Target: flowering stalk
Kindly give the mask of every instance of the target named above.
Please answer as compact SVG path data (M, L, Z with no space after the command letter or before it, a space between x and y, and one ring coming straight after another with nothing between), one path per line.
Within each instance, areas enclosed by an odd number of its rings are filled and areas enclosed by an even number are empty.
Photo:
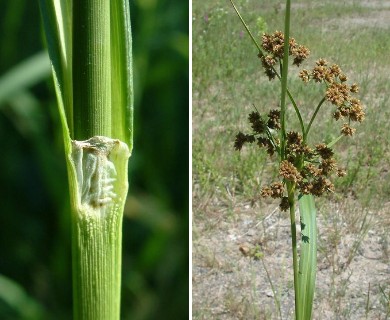
M317 60L314 67L310 70L304 69L300 71L299 76L304 83L312 81L324 87L324 92L307 125L303 121L299 107L287 87L288 67L289 55L293 58L293 65L299 67L309 55L310 51L307 47L298 44L295 39L289 37L290 21L290 0L286 0L285 33L277 31L272 34L263 34L260 46L249 30L234 4L231 0L235 10L259 50L258 56L267 77L271 80L278 78L281 82L280 110L272 110L265 116L256 111L250 113L248 119L252 129L252 133L246 134L239 132L236 137L234 145L235 150L241 150L244 144L251 144L256 143L258 147L265 148L269 156L278 155L280 181L271 184L262 188L261 193L263 197L280 198L280 210L290 212L295 294L295 319L310 319L314 294L316 261L316 214L313 196L320 196L334 191L334 186L330 179L334 174L340 177L345 176L345 171L337 165L332 148L343 136L352 136L356 129L351 126L351 122L362 122L365 116L361 102L353 96L359 91L356 84L348 85L346 76L338 65L329 63L324 59ZM337 121L341 119L346 120L341 129L341 135L329 144L319 143L309 147L308 139L311 128L321 108L326 103L332 105L335 110L332 117ZM285 121L286 103L286 94L292 103L300 124L300 132L294 130L288 131ZM295 205L297 197L300 206L301 242L300 262L298 266L297 241L297 232L295 214ZM279 65L280 73L276 70Z
M287 86L288 72L289 50L289 45L283 45L283 61L284 62L280 61L281 71L281 101L280 105L281 111L281 131L280 135L281 143L281 151L280 158L282 162L285 158L285 148L286 126L285 122L286 104L286 96ZM290 9L291 5L290 0L286 0L285 29L284 35L289 40L290 20Z

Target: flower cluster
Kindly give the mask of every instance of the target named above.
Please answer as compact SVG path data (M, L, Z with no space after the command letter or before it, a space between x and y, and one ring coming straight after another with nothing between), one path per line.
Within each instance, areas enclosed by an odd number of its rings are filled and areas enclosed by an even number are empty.
M318 144L311 148L303 141L302 135L295 131L286 132L285 159L280 163L279 170L279 174L282 181L276 182L262 188L261 193L261 197L281 198L280 206L281 210L288 210L289 206L289 201L286 195L287 191L285 188L287 182L295 184L301 194L310 194L316 196L320 196L327 192L334 192L334 185L329 179L331 175L335 174L340 177L345 175L344 169L339 168L334 158L334 154L333 150L323 143ZM263 117L256 111L250 113L248 119L251 125L252 133L246 134L239 132L236 136L234 146L236 150L241 150L244 144L257 142L258 147L266 149L269 155L273 155L276 150L279 154L281 148L279 140L276 135L280 129L280 112L277 110L271 110L266 117Z
M267 54L263 55L261 52L259 55L266 74L270 80L275 79L276 73L274 67L277 63L283 59L284 53L284 35L281 31L277 31L271 34L264 33L262 37L262 47ZM298 66L309 56L310 52L307 47L297 44L294 38L289 38L289 55L294 56L293 64Z
M301 194L310 194L316 196L320 196L327 192L334 192L334 186L329 178L333 173L340 177L345 175L344 170L340 169L333 157L334 153L332 149L328 147L323 143L315 145L313 149L308 146L304 143L301 135L295 131L287 132L286 159L281 162L279 168L279 174L283 182L276 182L262 188L261 192L261 196L266 197L281 198L280 208L284 211L289 209L289 204L284 185L288 182L295 184Z
M271 110L267 116L265 121L256 110L250 113L248 119L252 127L253 133L249 134L245 134L241 132L238 133L235 140L234 147L236 150L240 151L245 143L252 143L256 141L258 146L262 148L266 148L268 154L272 156L278 147L279 149L279 143L278 139L272 137L270 129L276 130L280 130L281 127L280 122L280 110Z
M262 116L256 111L250 113L248 119L252 129L252 133L246 134L239 132L236 137L234 145L236 150L241 150L245 143L256 143L261 148L265 148L271 157L275 152L279 155L280 162L279 167L279 174L280 180L262 188L260 196L280 199L280 207L282 211L288 210L291 205L288 195L287 187L297 190L301 194L318 196L334 191L334 184L330 181L332 174L341 177L347 173L339 167L335 159L333 150L323 142L310 147L306 142L308 137L304 137L299 132L293 131L280 134L281 125L280 110L271 110L266 116ZM357 84L348 85L346 76L338 65L334 64L330 65L325 59L319 59L313 69L300 71L299 76L305 83L312 81L325 84L326 88L323 98L317 108L320 108L323 102L327 101L336 106L336 110L333 115L335 120L347 118L348 122L343 124L341 131L343 135L352 136L356 130L349 125L351 121L362 122L365 116L361 102L353 96L359 91ZM262 34L262 47L267 54L260 53L259 55L266 73L271 81L277 74L274 66L279 62L282 66L284 51L284 34L277 31L272 34ZM293 64L299 66L308 56L310 52L306 47L297 44L294 38L289 38L289 54L294 57ZM282 143L278 140L278 135L282 139Z
M363 122L365 115L361 101L351 96L359 91L357 84L349 85L346 83L348 79L339 66L335 64L329 65L325 59L319 59L314 67L311 71L304 69L300 72L299 77L306 83L313 79L316 82L324 82L327 87L325 95L325 99L337 107L337 108L333 115L335 120L343 119L347 119L349 123L344 123L341 130L341 133L346 136L352 136L356 130L350 126L350 122Z
M334 154L333 150L323 143L317 144L314 148L310 148L303 140L302 135L295 131L291 131L286 134L285 159L280 163L279 172L282 181L276 182L262 188L261 193L261 197L281 198L280 208L286 211L289 207L289 202L286 196L285 184L288 182L294 183L301 194L311 194L316 196L320 196L327 192L333 192L334 188L333 184L329 179L334 172L338 176L342 176L346 173L339 168L334 158ZM266 117L263 117L256 111L250 113L248 119L251 125L252 133L246 134L240 132L237 134L234 146L236 150L241 150L244 144L257 142L258 146L266 149L269 155L273 155L276 151L280 152L280 143L278 139L275 135L280 128L280 112L277 110L271 110ZM274 135L270 129L275 130Z

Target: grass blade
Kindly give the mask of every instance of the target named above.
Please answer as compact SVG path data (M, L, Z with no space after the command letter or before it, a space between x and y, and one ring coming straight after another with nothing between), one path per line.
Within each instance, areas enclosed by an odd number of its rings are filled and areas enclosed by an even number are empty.
M14 67L5 74L0 78L0 105L6 100L11 97L18 92L39 82L47 78L50 74L51 69L50 66L50 62L46 52L42 51L30 57Z
M49 318L42 306L35 300L27 294L23 288L19 284L12 280L0 274L0 302L5 303L18 313L21 319L31 320L36 319L40 319Z
M302 233L301 252L299 264L299 269L298 282L299 286L298 307L300 310L300 320L310 320L311 316L315 287L317 260L317 235L316 212L314 199L312 195L303 195L299 200L299 207L301 219Z
M71 144L70 133L73 132L73 117L72 66L71 41L72 25L71 16L72 1L60 0L39 0L40 9L45 33L46 43L52 65L52 69L54 84L58 105L64 141L65 152L67 155L71 153Z
M53 69L53 74L57 98L59 102L59 108L64 133L69 136L69 132L73 133L73 118L72 95L72 42L72 22L71 18L72 0L39 0L41 14L45 35L46 43ZM70 142L65 145L71 145Z
M130 19L130 10L128 1L119 0L111 1L111 72L112 70L111 81L112 85L111 92L112 99L111 103L112 107L112 137L118 139L127 143L131 154L133 142L133 85L132 50L132 43Z
M281 100L280 104L281 112L280 119L281 125L281 129L280 133L281 137L281 161L285 159L284 157L285 153L285 146L286 126L285 120L286 106L287 83L288 75L289 51L289 42L288 42L290 30L290 16L291 0L286 0L286 9L285 20L284 33L285 41L284 46L283 65L283 69L281 72Z

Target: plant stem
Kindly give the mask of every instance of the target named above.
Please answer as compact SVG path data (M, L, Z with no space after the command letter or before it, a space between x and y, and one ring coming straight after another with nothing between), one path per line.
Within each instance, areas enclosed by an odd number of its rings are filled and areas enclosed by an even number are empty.
M112 139L112 104L111 85L112 81L111 58L110 0L81 0L73 2L73 92L74 128L72 146L72 163L74 167L69 170L76 176L77 182L71 195L72 207L72 244L73 266L74 319L82 320L119 320L120 310L121 251L123 209L128 187L127 180L127 160L129 156L128 147L117 139Z
M259 258L261 259L262 264L267 276L268 281L270 284L272 292L274 296L275 303L278 310L279 316L281 320L283 319L281 309L280 302L277 296L277 292L276 291L269 273L265 263L263 257Z
M120 308L121 250L123 210L128 188L127 175L127 166L129 155L129 150L126 144L118 140L104 137L94 137L86 141L72 141L72 165L70 169L76 177L77 183L71 187L72 221L73 288L74 296L74 318L82 320L119 320Z
M299 267L297 251L297 240L296 229L295 206L295 184L288 183L287 187L288 189L288 196L290 207L290 212L291 234L292 243L293 263L294 281L295 303L295 318L300 320L299 315L298 300L299 296L298 292L299 288L298 277Z
M285 26L284 35L284 51L282 72L281 77L282 75L281 84L282 88L281 93L281 160L284 160L285 146L285 141L286 131L285 124L286 102L287 84L288 72L289 50L289 44L290 22L290 11L291 5L290 0L287 0L286 3Z
M250 31L249 28L242 17L233 1L234 0L230 0L231 3L235 11L243 25L249 35L251 39L258 49L261 56L263 56L263 53L259 45Z
M110 0L79 0L73 2L73 89L74 133L73 138L77 140L85 140L95 136L102 136L111 137L111 54L110 31Z
M118 320L120 315L121 235L123 211L128 189L127 163L132 148L133 116L132 55L129 5L127 0L80 0L76 1L56 0L40 0L40 4L49 52L53 68L53 75L60 114L68 174L72 216L72 246L74 319L87 320Z
M311 118L306 130L304 133L303 138L304 142L306 142L308 134L310 130L312 124L320 108L325 101L325 97L322 99L317 106L315 111Z
M284 53L283 60L281 86L282 86L281 95L281 160L285 160L285 152L286 134L285 123L286 103L287 85L288 71L289 49L290 18L291 2L290 0L286 0L286 6L284 36ZM291 235L292 241L293 264L294 280L295 304L295 316L297 320L300 319L298 304L299 294L299 289L298 276L299 268L297 252L297 239L296 230L295 207L295 183L287 182L288 200L289 200L290 208Z
M292 103L297 116L300 124L301 128L302 135L304 135L305 131L305 129L302 117L298 107L295 101L288 88L287 89L287 95L289 96L290 100Z
M331 147L337 143L341 138L346 137L342 134L340 135L328 144L327 147L331 148Z

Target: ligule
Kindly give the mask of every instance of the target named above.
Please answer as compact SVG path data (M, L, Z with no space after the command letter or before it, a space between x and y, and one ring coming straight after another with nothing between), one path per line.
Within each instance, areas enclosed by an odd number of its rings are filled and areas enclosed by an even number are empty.
M77 210L81 210L86 209L99 212L102 215L112 207L113 203L122 201L127 192L127 176L123 174L119 176L118 171L122 172L126 171L128 159L130 155L129 150L127 145L117 139L112 139L105 137L97 136L85 141L79 141L73 140L72 143L73 148L72 153L73 164L75 168L78 192L77 204L78 204ZM118 169L119 165L123 168Z

